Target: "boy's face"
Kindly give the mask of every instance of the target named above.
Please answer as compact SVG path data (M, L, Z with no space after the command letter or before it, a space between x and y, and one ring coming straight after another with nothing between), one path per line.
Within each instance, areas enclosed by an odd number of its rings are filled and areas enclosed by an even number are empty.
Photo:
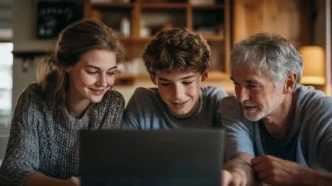
M159 93L162 99L167 106L172 115L177 118L182 119L187 118L195 114L199 107L199 102L201 81L204 81L208 76L208 69L201 74L200 72L184 72L168 73L160 71L156 71L155 76L151 76L151 79L154 84L158 86Z

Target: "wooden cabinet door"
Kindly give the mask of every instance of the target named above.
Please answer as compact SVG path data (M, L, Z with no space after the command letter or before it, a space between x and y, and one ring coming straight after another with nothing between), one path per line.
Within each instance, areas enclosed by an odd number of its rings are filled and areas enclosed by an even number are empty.
M306 23L301 23L303 20L301 13L301 4L302 0L235 0L234 3L234 37L233 41L237 42L242 39L246 38L258 32L265 32L276 33L281 35L285 38L289 40L297 47L301 45L301 41L304 38L301 29ZM310 20L307 21L310 23Z
M234 28L233 26L234 34L234 42L237 42L248 37L249 36L262 31L266 31L266 25L264 24L268 23L267 18L268 17L264 15L265 13L265 8L267 1L265 0L238 0L234 1Z
M267 24L268 26L267 30L272 33L280 34L283 37L287 39L292 42L296 47L300 46L300 30L301 24L300 26L301 21L300 14L300 0L269 0L268 9L269 14L267 20L269 20Z

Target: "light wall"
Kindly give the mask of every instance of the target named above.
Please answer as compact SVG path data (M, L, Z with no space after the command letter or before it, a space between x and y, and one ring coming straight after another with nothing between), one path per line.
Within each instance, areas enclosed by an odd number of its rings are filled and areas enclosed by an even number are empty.
M315 12L317 13L316 15L314 27L314 45L321 46L325 51L325 56L327 52L326 49L327 42L326 44L326 0L316 0L315 3ZM331 96L332 89L331 87L331 83L332 79L328 80L330 79L327 79L328 87L327 85L324 91ZM328 75L331 76L332 70L332 69L328 69L330 70L326 71L326 77L328 78ZM331 61L327 62L327 63L331 64ZM331 0L330 0L330 4L331 2ZM330 87L330 91L329 89Z
M36 16L35 18L36 7L35 5L36 1L16 0L13 4L13 24L12 22L13 30L13 37L14 51L25 51L44 50L51 47L49 41L36 40L35 38ZM15 106L18 98L20 94L27 85L32 82L36 81L35 77L37 64L39 64L35 62L41 59L35 59L31 66L26 73L22 73L22 63L21 59L14 58L13 65L13 90L12 105Z

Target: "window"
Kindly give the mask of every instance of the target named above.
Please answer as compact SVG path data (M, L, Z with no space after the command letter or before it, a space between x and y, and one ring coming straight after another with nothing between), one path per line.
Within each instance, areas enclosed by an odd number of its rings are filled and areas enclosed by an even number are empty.
M13 43L0 43L0 96L0 131L2 127L2 125L9 125L12 112L12 86L13 82L12 77L13 72L12 68L13 62L13 57L12 53L13 49Z

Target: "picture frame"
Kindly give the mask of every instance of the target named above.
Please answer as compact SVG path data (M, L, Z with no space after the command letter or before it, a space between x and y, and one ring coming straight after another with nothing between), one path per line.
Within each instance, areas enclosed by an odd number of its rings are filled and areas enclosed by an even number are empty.
M56 37L59 33L63 29L70 24L83 18L82 10L80 10L80 6L73 2L53 2L37 1L37 14L36 37L38 39L51 39Z

